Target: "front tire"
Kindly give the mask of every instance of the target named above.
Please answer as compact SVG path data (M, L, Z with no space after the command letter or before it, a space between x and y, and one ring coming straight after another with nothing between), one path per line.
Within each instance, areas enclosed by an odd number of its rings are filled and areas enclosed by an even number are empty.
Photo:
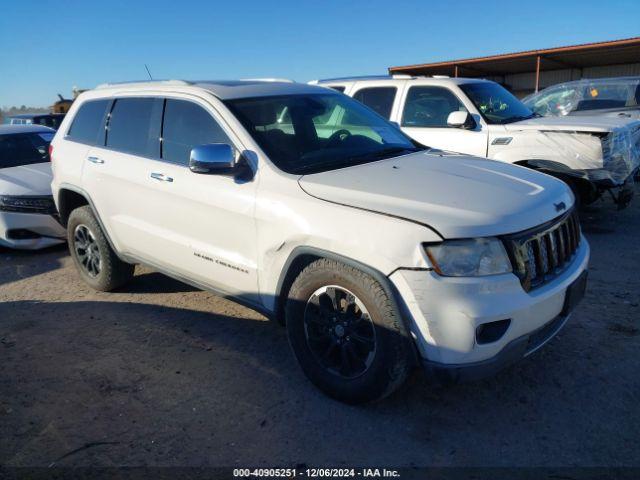
M132 278L135 266L121 261L111 248L90 206L83 206L72 211L69 217L67 228L68 243L71 256L83 280L94 289L101 291L110 291L126 283Z
M335 399L352 404L362 403L381 399L393 392L405 381L411 367L411 343L406 330L387 293L380 283L370 276L355 268L330 259L319 259L306 267L294 281L289 292L286 307L286 322L290 344L306 376L322 391Z

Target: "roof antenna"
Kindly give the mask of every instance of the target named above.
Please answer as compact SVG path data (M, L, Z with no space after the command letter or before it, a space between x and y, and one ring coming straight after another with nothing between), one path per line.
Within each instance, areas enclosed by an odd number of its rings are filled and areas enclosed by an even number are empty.
M153 78L151 74L147 65L148 64L144 64L146 70L151 81L152 79L153 81Z

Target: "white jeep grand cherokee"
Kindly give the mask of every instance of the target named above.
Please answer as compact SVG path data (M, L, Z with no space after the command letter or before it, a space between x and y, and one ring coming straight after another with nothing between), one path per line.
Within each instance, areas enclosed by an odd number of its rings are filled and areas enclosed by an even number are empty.
M223 293L285 322L292 348L307 377L327 394L351 404L381 398L400 386L412 366L421 364L442 378L454 380L488 375L537 349L557 333L584 292L589 248L580 231L571 191L560 180L522 167L459 155L425 151L392 125L360 103L325 88L293 83L256 81L200 82L169 81L102 86L79 96L52 142L53 190L62 221L67 225L70 252L84 281L98 290L111 290L129 281L138 262L199 287Z
M362 102L384 117L397 123L406 134L423 145L518 164L550 174L566 181L584 204L592 203L606 192L611 193L619 208L623 208L632 200L634 174L640 165L640 121L612 117L594 116L543 118L533 112L504 88L495 82L469 78L427 77L412 77L405 74L391 77L360 77L309 82L338 90Z

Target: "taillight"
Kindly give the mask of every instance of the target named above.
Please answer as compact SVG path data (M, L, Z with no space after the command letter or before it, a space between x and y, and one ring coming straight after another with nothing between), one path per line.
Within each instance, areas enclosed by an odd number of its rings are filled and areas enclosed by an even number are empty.
M49 156L50 161L53 162L53 153L54 149L52 144L49 144L48 150Z

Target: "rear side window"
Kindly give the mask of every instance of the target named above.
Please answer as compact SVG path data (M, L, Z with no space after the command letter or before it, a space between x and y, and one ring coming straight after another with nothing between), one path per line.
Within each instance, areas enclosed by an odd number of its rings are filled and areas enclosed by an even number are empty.
M106 110L111 100L106 99L104 100L96 100L83 103L78 110L66 137L71 140L92 145L99 143L98 138L102 132L101 129Z
M154 119L158 119L158 110L163 102L154 98L118 98L115 102L110 115L107 134L107 147L123 152L146 157L157 157L159 149L159 138L154 123Z
M359 90L354 94L353 98L359 101L375 111L380 115L387 119L390 119L393 104L397 89L394 87L373 87L371 88L364 88Z
M208 112L198 105L188 101L167 99L165 107L162 134L162 158L171 162L187 165L189 161L191 149L195 146L214 143L232 143L216 121Z
M447 88L426 86L417 86L409 88L404 108L402 120L402 126L413 127L448 127L447 120L450 113L456 111L468 111L454 93Z
M344 93L345 89L345 87L343 86L329 86L329 88L330 88L341 93Z

